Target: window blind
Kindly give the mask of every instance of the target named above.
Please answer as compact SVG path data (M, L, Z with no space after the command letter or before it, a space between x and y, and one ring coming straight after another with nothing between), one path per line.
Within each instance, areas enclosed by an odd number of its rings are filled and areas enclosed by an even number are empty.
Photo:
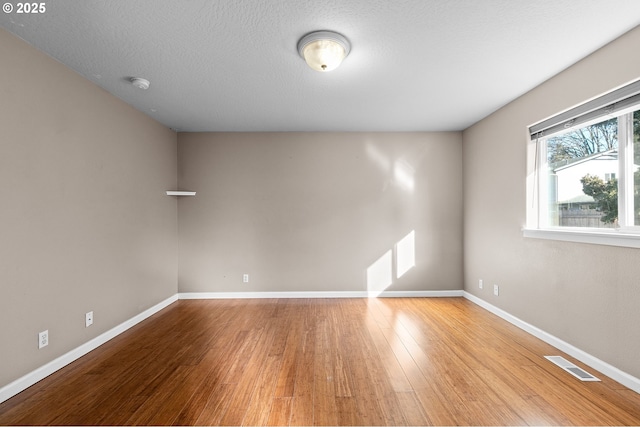
M615 116L617 112L621 111L635 104L640 103L640 80L632 83L573 108L550 118L530 127L529 130L532 139L552 134L577 125L588 122L597 118L609 115Z

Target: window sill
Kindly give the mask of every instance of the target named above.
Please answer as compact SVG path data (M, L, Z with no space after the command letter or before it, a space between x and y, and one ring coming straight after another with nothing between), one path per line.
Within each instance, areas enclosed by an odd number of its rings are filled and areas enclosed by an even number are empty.
M529 238L533 238L562 241L612 246L636 248L640 248L640 234L636 233L621 232L617 230L605 231L595 231L577 228L575 229L539 229L523 228L523 236Z

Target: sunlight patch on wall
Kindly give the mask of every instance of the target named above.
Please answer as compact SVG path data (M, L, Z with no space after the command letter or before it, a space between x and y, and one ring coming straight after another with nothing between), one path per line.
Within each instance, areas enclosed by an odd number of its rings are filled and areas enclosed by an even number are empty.
M394 164L394 179L396 184L401 188L409 192L413 192L414 188L414 178L415 172L413 168L406 161L402 160L397 160Z
M396 244L396 277L400 278L408 271L415 266L415 231L413 230Z
M395 161L371 143L367 143L365 148L367 156L372 163L384 174L386 179L385 184L390 184L400 189L409 193L413 193L415 185L415 169L408 161L400 158Z
M393 258L392 254L392 250L389 250L369 267L367 269L367 290L370 297L375 297L381 294L387 287L391 285L393 276L392 271L393 268L392 263Z
M393 284L394 273L395 271L395 278L399 279L403 276L412 268L416 266L415 251L415 230L413 230L395 244L393 248L389 250L368 267L366 272L367 280L367 289L369 297L377 297L389 287Z
M380 170L386 174L390 171L391 166L388 157L372 144L368 143L366 146L366 153L368 157Z

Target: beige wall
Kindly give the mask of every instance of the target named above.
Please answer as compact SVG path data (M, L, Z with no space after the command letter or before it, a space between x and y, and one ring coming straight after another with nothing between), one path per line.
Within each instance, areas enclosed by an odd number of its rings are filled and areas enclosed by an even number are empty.
M0 225L0 387L65 353L176 293L177 287L177 202L163 192L176 186L176 134L112 96L54 60L0 29ZM38 332L49 329L50 345L40 350L37 346ZM84 328L84 314L94 310L95 322L91 328Z
M197 197L179 200L179 292L330 291L367 291L367 269L411 231L415 231L416 266L390 286L387 291L462 289L462 214L461 133L181 133L178 138L179 182L181 189L197 191ZM250 283L242 283L242 273L250 273Z
M533 167L526 164L527 126L602 93L640 77L640 63L637 53L640 42L640 28L629 33L463 132L464 166L465 243L464 247L465 289L477 296L599 358L636 377L640 377L640 338L640 250L634 249L523 238L521 228L525 225L526 201L526 177ZM492 283L500 284L500 297L493 297ZM478 279L484 279L484 290L478 290Z

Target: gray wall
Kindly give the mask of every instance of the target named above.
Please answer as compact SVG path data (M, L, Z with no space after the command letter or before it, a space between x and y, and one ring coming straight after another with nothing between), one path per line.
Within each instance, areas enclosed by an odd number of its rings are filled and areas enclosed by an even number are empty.
M609 363L636 377L640 377L640 278L640 250L634 249L523 238L521 228L525 225L527 176L532 174L533 163L527 164L527 126L640 77L640 63L637 52L640 45L640 29L637 28L463 132L464 173L465 290ZM500 285L500 297L493 297L491 287L494 282ZM481 292L478 288L478 279L483 279L486 286Z
M163 192L176 186L176 134L0 28L0 195L0 291L0 387L39 367L176 293L177 289L177 201ZM38 332L49 329L50 345L40 350L37 345ZM95 322L91 328L84 328L84 314L94 310Z
M411 231L415 231L416 266L389 287L389 291L462 289L462 209L461 132L448 133L180 133L178 139L180 189L197 191L197 197L179 200L179 292L297 291L367 291L367 269ZM242 283L242 273L250 273L250 283Z

